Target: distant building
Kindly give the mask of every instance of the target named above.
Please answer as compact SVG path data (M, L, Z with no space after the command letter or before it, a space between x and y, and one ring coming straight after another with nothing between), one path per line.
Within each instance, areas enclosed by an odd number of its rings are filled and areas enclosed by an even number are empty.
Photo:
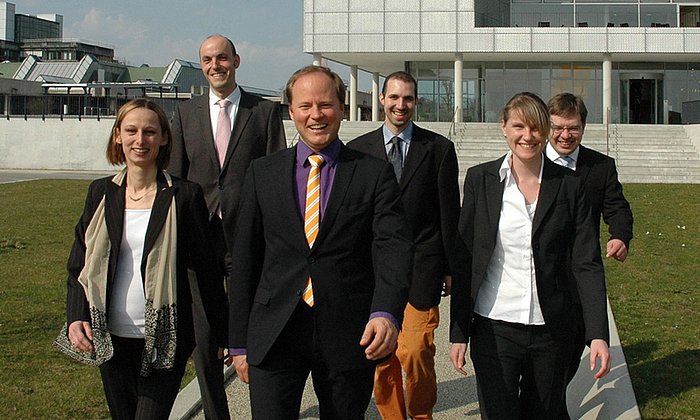
M547 98L562 91L569 91L583 96L589 110L589 121L596 123L607 121L625 123L664 123L680 119L683 105L700 99L700 0L359 0L304 0L304 51L313 54L315 64L326 59L351 66L351 86L359 69L373 74L375 94L381 78L396 70L407 70L417 79L419 99L415 117L424 121L496 121L504 104L515 93L528 90ZM683 115L684 122L691 116Z

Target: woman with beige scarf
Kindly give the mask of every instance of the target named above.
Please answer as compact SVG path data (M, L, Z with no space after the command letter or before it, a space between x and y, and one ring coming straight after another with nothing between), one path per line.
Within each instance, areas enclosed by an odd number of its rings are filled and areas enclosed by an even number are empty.
M126 168L114 176L98 179L90 185L83 214L75 229L75 239L68 263L67 323L54 345L80 362L99 366L110 413L116 419L167 418L177 395L187 360L195 345L192 318L191 286L199 288L209 321L223 350L227 343L227 304L222 280L223 274L207 241L209 225L207 208L199 185L172 177L165 170L171 149L171 133L167 117L159 106L145 99L135 99L121 107L116 118L107 147L107 159L114 165L126 164Z

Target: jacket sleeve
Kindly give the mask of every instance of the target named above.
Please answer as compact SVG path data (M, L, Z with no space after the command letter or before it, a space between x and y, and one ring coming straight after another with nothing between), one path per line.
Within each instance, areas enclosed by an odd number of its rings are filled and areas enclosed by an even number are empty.
M459 218L458 227L453 249L451 265L453 275L452 290L450 304L450 343L468 343L473 308L473 304L471 295L472 253L474 230L474 223L476 204L477 199L474 186L474 172L471 168L467 173L464 184L464 196Z
M587 198L583 184L579 178L574 178L578 192L576 196L575 232L573 238L571 254L571 267L582 305L586 339L587 343L594 339L603 339L609 343L609 333L607 313L607 299L604 270L601 258L600 243L592 216L591 208Z
M633 236L633 217L629 203L624 196L623 192L623 188L618 178L615 161L610 158L606 173L606 181L603 202L602 214L604 222L608 225L608 230L610 234L610 239L618 239L623 241L629 251L630 242Z
M187 179L189 168L189 160L185 146L184 139L184 134L182 130L181 104L178 104L171 124L172 140L172 146L168 168L168 172L182 179Z
M460 208L459 197L458 162L453 142L448 142L448 146L441 160L438 172L438 191L439 197L441 233L445 255L447 256L448 266L443 274L448 275L452 275L452 270L449 264L449 257L452 253L459 219Z
M272 104L272 108L269 114L267 125L267 131L268 135L267 140L267 147L266 154L268 155L277 151L287 148L285 132L279 108L276 104Z
M79 220L74 229L74 240L67 263L67 288L66 311L68 325L77 320L90 321L89 306L83 287L77 280L84 266L86 249L85 234L88 226L104 193L103 189L99 187L99 181L93 181L89 187L84 206L83 212Z

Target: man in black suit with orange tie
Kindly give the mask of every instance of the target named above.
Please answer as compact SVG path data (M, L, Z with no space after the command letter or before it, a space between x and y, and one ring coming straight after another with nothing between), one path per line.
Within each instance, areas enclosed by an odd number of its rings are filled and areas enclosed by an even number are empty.
M178 105L172 124L173 148L168 170L176 176L196 182L202 186L210 215L214 236L212 240L227 275L232 267L228 250L231 244L241 187L246 170L251 160L287 147L278 105L245 92L236 82L235 73L241 62L233 43L223 35L211 35L202 42L199 53L203 73L209 84L209 94L193 98ZM193 353L205 416L209 419L229 419L229 412L223 380L223 365L204 313L197 289L193 286L194 317L197 346Z
M633 216L628 202L624 196L622 186L618 179L615 159L581 145L581 141L584 134L588 112L581 97L568 93L560 93L551 98L548 103L551 125L549 141L546 147L546 155L552 161L575 171L575 175L582 179L586 194L591 204L593 221L599 238L601 215L608 228L610 237L607 242L605 255L623 263L628 255L630 242L633 236ZM581 320L575 351L569 367L569 381L573 378L578 368L581 354L585 346L583 325ZM575 305L577 317L582 311L577 296L573 296L578 300Z
M310 66L297 70L286 86L290 115L300 135L300 141L294 147L254 161L246 174L232 252L234 264L228 290L230 307L229 334L230 353L240 379L249 382L253 419L297 419L305 383L310 371L319 403L320 417L331 419L363 419L371 397L376 363L393 352L407 299L412 252L411 239L392 166L386 162L348 148L337 137L344 111L345 86L339 76L325 67Z
M390 161L394 166L415 247L408 304L405 309L403 326L399 336L397 353L377 367L374 388L375 404L384 419L430 419L437 400L437 382L434 364L435 347L434 332L439 323L439 306L441 295L449 295L451 284L451 271L448 261L456 233L459 213L458 163L453 143L439 134L422 128L411 121L417 100L417 83L409 73L398 71L386 77L380 98L385 114L384 125L350 142L348 146L381 159ZM403 377L405 371L405 387Z

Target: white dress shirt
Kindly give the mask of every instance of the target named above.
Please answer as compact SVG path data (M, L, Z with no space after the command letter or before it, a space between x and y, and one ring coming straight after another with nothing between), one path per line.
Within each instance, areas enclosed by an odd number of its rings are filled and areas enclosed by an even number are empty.
M505 183L495 248L490 260L483 280L480 286L475 303L474 312L487 318L528 325L544 325L545 321L538 301L535 267L531 246L532 242L532 224L537 202L527 204L525 198L519 189L511 171L512 153L509 151L499 171L500 181ZM542 160L538 181L541 183L544 160Z
M209 95L209 100L210 116L212 132L216 136L217 130L218 117L220 110L220 106L218 103L219 100L225 98L220 98L213 93L210 88ZM237 84L236 87L232 93L226 98L231 103L229 111L231 129L233 132L233 126L237 112L239 108L241 96L241 92L240 88Z
M562 160L562 156L554 149L552 145L548 142L546 146L546 156L553 162L558 164L562 166L568 167L569 169L576 170L577 161L580 150L578 146L572 153L568 155L573 161L572 165L566 165Z

